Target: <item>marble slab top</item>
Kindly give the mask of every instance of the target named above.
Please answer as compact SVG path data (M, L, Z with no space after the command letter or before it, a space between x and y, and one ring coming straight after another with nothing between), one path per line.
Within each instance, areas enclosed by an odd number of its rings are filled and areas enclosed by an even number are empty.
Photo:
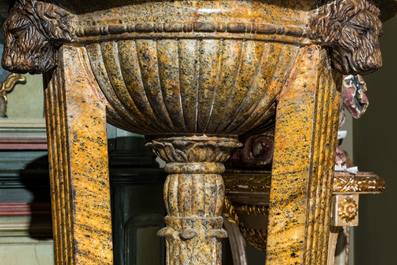
M105 0L91 0L88 6L86 1L76 0L53 0L50 2L59 3L63 7L69 10L71 10L74 14L73 10L78 13L80 13L78 10L85 12L89 9L97 7L101 9L120 6L127 5L133 2L133 0L115 0L111 1ZM397 14L397 0L374 0L373 2L378 5L381 10L381 18L382 22L389 20ZM10 7L11 0L0 0L0 17L4 19L7 17L9 5Z

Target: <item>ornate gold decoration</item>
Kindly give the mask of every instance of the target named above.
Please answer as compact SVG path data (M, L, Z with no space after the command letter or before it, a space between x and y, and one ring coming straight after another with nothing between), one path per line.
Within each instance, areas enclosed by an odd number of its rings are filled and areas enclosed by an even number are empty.
M230 223L233 223L237 225L238 227L239 223L239 219L237 214L232 203L231 202L227 197L228 196L225 196L225 200L224 207L223 215L228 219Z
M369 1L363 0L337 0L322 7L318 15L312 21L311 25L313 38L319 38L322 43L330 47L333 67L343 74L367 74L379 69L382 65L382 61L380 49L379 38L382 33L382 25L379 16L380 12L378 8Z
M236 205L235 206L235 210L238 214L257 215L267 216L269 213L269 206L261 205L250 205L242 204L238 204Z
M341 219L346 222L349 222L355 218L358 213L358 207L354 199L352 198L346 198L340 202L338 206L338 214Z
M0 117L6 117L7 93L11 91L17 83L24 83L26 82L26 78L19 74L13 73L9 75L8 75L5 81L3 81L0 90Z
M374 174L369 172L360 172L355 175L343 172L335 172L333 190L334 193L382 193L385 189L385 181L381 178ZM227 170L223 175L223 177L227 191L238 191L245 192L243 191L270 192L271 180L271 174L267 171L251 171L251 174L241 170Z
M235 171L227 171L223 174L223 178L225 183L226 189L229 191L247 191L266 192L270 192L271 180L271 176L270 172L262 171L258 174L259 173L252 173L250 174L246 172L237 170Z
M267 238L267 234L266 229L258 229L248 228L241 226L240 225L240 230L246 240L255 247L260 250L265 252L266 250Z
M5 23L3 27L4 28L5 42L2 63L3 68L13 72L29 73L33 74L46 72L54 67L56 63L56 52L61 43L65 41L71 41L74 39L73 30L70 26L68 17L69 13L56 5L34 0L18 0L10 11L10 16Z
M230 200L225 196L225 206L223 215L232 223L236 224L239 228L244 238L251 244L260 250L265 251L266 249L266 240L267 236L266 229L266 225L264 222L264 229L253 228L251 227L245 227L244 223L240 222L239 215L255 215L268 216L269 206L260 205L232 204Z
M333 189L333 193L382 193L385 189L385 181L381 178L372 173L368 172L360 172L356 175L353 176L347 173L341 173L335 173Z
M25 77L20 74L14 73L12 73L7 76L6 80L2 82L0 90L0 96L1 98L2 96L7 103L7 92L10 92L14 87L17 83L25 83L26 81L26 77Z

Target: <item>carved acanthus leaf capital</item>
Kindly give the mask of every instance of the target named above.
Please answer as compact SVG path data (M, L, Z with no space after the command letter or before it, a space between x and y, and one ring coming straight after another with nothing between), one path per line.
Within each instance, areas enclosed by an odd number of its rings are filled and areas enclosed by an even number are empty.
M15 72L36 74L47 72L56 65L57 51L60 45L65 42L72 42L75 38L73 30L69 23L69 13L65 10L53 4L34 0L17 0L10 11L10 15L4 25L5 45L2 60L2 67L10 71Z
M223 219L222 217L204 218L195 217L193 218L186 218L166 216L165 220L168 226L158 231L158 236L164 237L168 238L172 240L184 240L184 241L193 239L200 240L209 240L212 238L216 238L221 239L227 237L227 233L222 227Z
M181 163L202 162L223 163L230 157L230 153L234 148L241 147L241 144L238 140L231 138L211 137L205 136L178 137L158 139L148 142L147 146L152 147L158 156L159 156L167 162L176 162Z

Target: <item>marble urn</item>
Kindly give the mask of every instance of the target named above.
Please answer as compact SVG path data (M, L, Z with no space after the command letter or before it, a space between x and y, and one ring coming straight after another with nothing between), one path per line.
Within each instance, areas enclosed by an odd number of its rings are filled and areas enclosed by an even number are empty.
M267 264L307 264L311 260L324 265L327 259L322 247L327 243L329 230L333 159L335 150L341 73L370 73L382 66L378 39L381 33L380 11L377 4L364 0L310 1L301 0L193 1L98 0L86 2L78 0L17 0L11 8L9 17L4 25L6 41L2 61L3 67L14 72L43 73L53 196L52 200L56 259L58 264L112 264L112 250L106 132L106 122L127 130L145 135L149 146L167 163L165 170L169 174L164 189L164 198L167 211L166 226L157 233L167 239L167 264L221 264L221 239L228 236L222 226L222 211L225 189L221 175L232 150L241 146L239 136L259 132L271 123L276 123L267 245Z

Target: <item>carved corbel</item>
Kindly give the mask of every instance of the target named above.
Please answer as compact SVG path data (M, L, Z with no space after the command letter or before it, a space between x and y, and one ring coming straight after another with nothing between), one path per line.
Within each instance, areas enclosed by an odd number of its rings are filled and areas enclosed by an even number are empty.
M13 72L37 74L47 72L56 65L57 51L61 44L65 42L72 42L75 37L73 30L69 23L69 13L61 8L53 4L31 0L17 0L10 11L10 15L4 25L5 45L2 60L2 64L3 68Z
M379 18L380 12L378 8L370 1L362 0L337 0L320 8L317 15L311 22L311 36L323 45L329 47L333 67L343 74L367 74L373 72L382 66L382 62L379 39L382 33L382 24Z

